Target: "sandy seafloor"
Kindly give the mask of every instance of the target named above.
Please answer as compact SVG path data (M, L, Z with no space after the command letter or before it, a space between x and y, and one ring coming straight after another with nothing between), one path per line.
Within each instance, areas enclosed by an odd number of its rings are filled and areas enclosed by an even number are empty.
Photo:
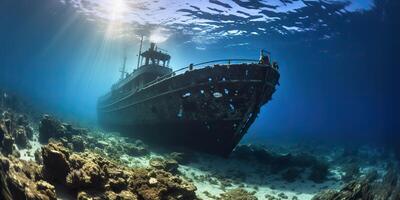
M314 147L317 148L324 148L325 151L316 153L319 158L322 158L329 163L329 172L326 180L321 183L317 183L307 178L308 169L302 172L296 180L292 181L283 180L281 173L272 173L266 172L265 165L255 160L243 160L235 158L223 158L211 155L199 153L194 153L195 159L191 162L187 164L180 164L178 168L178 176L193 183L197 189L196 194L202 199L213 199L231 189L242 188L252 194L259 199L290 199L311 200L313 196L322 191L328 189L338 190L344 185L343 176L345 176L345 163L343 160L343 165L335 163L337 160L343 157L344 148L339 146L326 151L331 147ZM358 157L354 156L358 163L360 170L356 176L361 177L375 169L382 177L386 171L387 162L373 161L367 159L372 159L381 158L380 149L367 146L361 146L358 151ZM149 162L151 158L160 157L165 157L169 151L164 149L152 151L151 147L148 147L150 154L145 156L131 156L124 154L118 158L121 162L130 167L149 167ZM31 149L20 149L20 159L35 161L34 152L43 146L38 142L38 131L36 131L33 139L30 143ZM128 141L133 140L118 135L114 133L106 133L96 132L93 137L98 137L101 143L108 144ZM298 153L301 149L295 143L289 144L277 144L271 150L285 155L292 152ZM237 181L232 181L227 185L223 185L223 181L231 178ZM310 151L307 148L303 151ZM382 161L386 159L382 157Z

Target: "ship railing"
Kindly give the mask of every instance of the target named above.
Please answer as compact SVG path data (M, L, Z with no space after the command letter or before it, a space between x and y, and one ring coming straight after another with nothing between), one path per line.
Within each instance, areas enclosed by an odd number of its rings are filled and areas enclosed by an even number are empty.
M221 59L219 60L214 60L195 64L191 64L188 66L181 68L163 76L159 77L156 79L144 85L143 88L145 88L149 86L164 80L168 78L174 77L174 76L185 73L186 71L190 71L195 69L199 69L203 68L208 67L212 64L214 65L219 64L229 64L227 65L234 64L241 64L258 63L259 61L260 60L248 59Z

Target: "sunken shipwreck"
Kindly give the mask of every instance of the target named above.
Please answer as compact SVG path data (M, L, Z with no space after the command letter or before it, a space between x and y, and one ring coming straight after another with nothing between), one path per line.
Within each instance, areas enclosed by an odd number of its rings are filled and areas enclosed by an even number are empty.
M189 149L225 156L229 155L245 134L258 115L260 108L270 100L278 85L280 75L277 63L271 61L270 54L262 50L260 60L240 59L234 59L216 60L195 64L173 71L169 65L171 57L166 51L159 48L152 42L149 49L143 52L140 47L138 62L136 69L132 73L125 72L125 61L120 80L112 86L111 91L98 99L98 116L99 124L108 130L126 133L142 139L147 142L169 146L189 147Z

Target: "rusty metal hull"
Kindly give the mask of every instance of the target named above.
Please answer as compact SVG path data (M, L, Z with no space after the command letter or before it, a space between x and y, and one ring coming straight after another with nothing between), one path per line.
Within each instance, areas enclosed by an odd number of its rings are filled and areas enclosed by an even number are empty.
M192 70L169 78L148 86L140 90L121 95L117 99L111 97L99 100L98 109L98 116L100 125L109 130L118 131L138 137L146 141L177 146L181 146L214 154L228 155L240 141L257 116L261 107L270 100L279 79L279 74L277 70L269 66L257 64L237 64L235 65L217 65L196 70Z

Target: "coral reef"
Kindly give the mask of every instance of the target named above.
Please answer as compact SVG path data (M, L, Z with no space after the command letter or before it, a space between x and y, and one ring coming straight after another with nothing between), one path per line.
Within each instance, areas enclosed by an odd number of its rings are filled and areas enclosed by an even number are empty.
M55 181L59 183L65 183L68 188L75 189L84 189L83 192L90 196L88 191L95 190L101 191L99 198L104 196L104 194L114 195L130 196L134 195L142 199L196 199L195 191L196 189L193 185L182 180L165 171L140 168L126 168L109 161L98 155L87 152L82 154L72 153L60 143L55 144L51 143L42 148L43 154L44 171L52 177L56 177Z
M371 179L370 176L365 177L358 180L353 180L344 186L340 191L326 190L323 191L313 197L313 200L376 200L395 200L399 199L400 195L400 189L399 175L397 171L390 167L385 175L382 180L378 180L374 178Z
M173 152L168 155L168 158L175 160L180 164L184 164L182 165L188 164L194 162L196 162L196 156L192 154L179 152Z
M9 132L9 128L6 127L6 123L4 122L0 122L0 136L1 142L0 144L1 148L1 152L6 155L12 154L13 150L13 148L14 140L12 136Z
M35 118L19 109L0 108L0 199L9 200L19 199L36 200L48 200L62 198L64 194L70 197L64 199L95 200L151 200L155 199L164 200L190 200L194 199L249 200L259 199L278 200L286 199L343 200L387 200L400 200L399 166L391 151L348 145L335 147L310 143L289 147L270 149L257 145L239 145L228 159L184 151L185 153L159 150L155 151L141 141L121 136L117 134L79 128L63 122L49 115Z
M166 171L173 173L176 173L178 168L178 163L176 160L170 159L165 159L157 157L155 158L150 159L149 164L151 166L156 169L158 169Z
M82 136L77 135L73 135L75 136L72 136L72 146L74 151L79 152L83 152L85 150L85 146L86 146L85 142Z
M44 115L41 121L40 120L39 133L39 141L42 143L47 143L50 138L61 138L65 136L67 136L67 127L65 126L59 121L53 118L48 115Z
M3 111L0 121L0 147L1 151L0 158L0 199L11 200L17 199L36 200L50 200L57 199L57 188L65 190L77 199L130 199L150 200L157 199L197 199L195 186L170 173L177 173L178 163L172 159L161 160L162 168L151 167L137 167L131 168L110 160L111 157L117 158L123 154L131 156L144 156L150 153L141 141L129 142L115 141L104 136L88 134L88 130L74 127L69 124L64 123L48 115L42 116L37 134L32 127L27 116L18 114L14 111ZM16 158L20 155L20 149L26 149L25 157L33 154L35 161L27 161ZM36 137L42 145L37 150L33 150L30 143L34 141Z
M12 199L56 199L55 185L63 185L76 193L77 199L142 199L146 200L163 199L197 199L195 192L196 188L193 184L184 181L168 172L159 169L143 168L127 168L112 162L96 154L88 152L82 153L75 153L63 146L62 143L50 143L42 147L43 166L36 163L23 161L13 158L8 158L2 157L1 164L1 180L4 185L3 189L4 197L8 195Z
M1 199L16 199L39 200L56 200L55 187L51 184L43 179L41 172L41 167L35 163L23 161L12 157L10 158L1 157L0 167L1 171L2 197Z
M227 192L220 195L221 196L216 199L218 200L257 200L258 198L254 196L254 194L247 191L243 189L239 188L235 189L234 189L227 191Z
M345 174L341 177L344 182L349 182L355 179L359 176L360 172L359 166L355 163L354 162L349 164L344 165L343 169L344 173Z
M21 115L8 111L4 111L0 118L0 144L1 152L6 155L14 154L14 155L18 156L18 153L14 147L14 144L18 146L21 149L30 148L29 139L33 137L33 130L28 121L28 119L25 115Z

